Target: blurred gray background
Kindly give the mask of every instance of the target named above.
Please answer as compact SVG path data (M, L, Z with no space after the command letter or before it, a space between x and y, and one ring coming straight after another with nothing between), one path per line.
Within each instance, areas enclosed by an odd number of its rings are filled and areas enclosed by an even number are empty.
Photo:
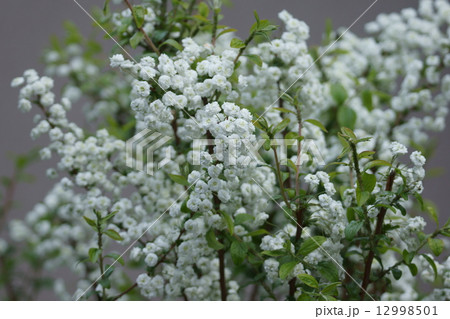
M33 126L31 114L22 114L17 108L18 89L10 88L11 79L22 74L26 68L36 68L40 73L44 70L40 59L43 49L49 46L49 35L63 35L62 23L67 19L77 24L85 35L89 35L92 29L92 20L71 0L16 0L12 1L3 1L0 13L0 28L2 35L2 50L0 81L2 109L0 119L0 176L11 175L13 164L7 157L7 152L22 153L37 145L45 145L46 141L43 137L33 142L28 134ZM244 36L254 21L253 13L256 9L260 17L278 21L277 13L285 8L296 17L304 21L310 26L311 34L310 44L319 44L327 18L331 18L334 27L350 26L375 0L239 0L235 0L232 7L223 8L225 19L220 23L229 25L239 30L239 34ZM447 201L450 185L449 171L450 165L450 155L447 139L450 135L450 128L438 136L439 145L433 157L427 164L428 168L444 168L444 172L441 176L428 179L425 183L425 197L436 202L441 213L440 220L448 218ZM46 168L50 167L51 162L43 161L32 165L29 170L37 179L31 184L20 184L16 194L17 206L11 211L8 219L21 218L36 203L41 200L54 183L45 176ZM374 19L379 13L397 11L407 7L417 7L417 0L378 0L375 4L353 27L351 31L363 36L363 28L365 23ZM96 6L103 6L104 0L77 0L86 10ZM75 105L68 115L74 120L81 119L80 106ZM109 45L111 40L103 40Z

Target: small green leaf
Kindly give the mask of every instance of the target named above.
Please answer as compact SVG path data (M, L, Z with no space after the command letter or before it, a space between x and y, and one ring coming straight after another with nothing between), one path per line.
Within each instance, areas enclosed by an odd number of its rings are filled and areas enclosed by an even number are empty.
M228 229L231 235L233 235L234 231L234 223L232 218L226 213L222 211L220 211L220 212L224 219Z
M321 246L326 240L327 239L323 236L313 236L315 237L310 237L305 240L301 245L298 252L301 255L306 256Z
M338 108L337 118L338 124L342 127L351 128L349 129L354 129L355 124L356 122L357 116L354 110L351 108L347 106L342 106Z
M116 231L111 229L106 229L108 230L105 230L104 234L113 239L117 241L122 241L123 239Z
M198 5L198 13L203 17L207 18L209 16L209 12L210 12L209 8L207 4L203 2L200 2Z
M423 254L422 253L422 257L424 257L430 265L431 266L433 270L435 275L434 280L436 280L438 275L438 272L437 267L433 259L428 256L429 255Z
M429 247L435 256L439 256L442 252L444 248L444 243L441 239L433 238L428 238L427 242Z
M112 212L108 214L100 220L103 222L106 222L107 221L113 217L119 212L117 211L113 211L115 212Z
M359 231L363 225L363 221L358 221L354 220L350 222L345 229L345 236L348 241L352 241Z
M288 262L281 265L279 271L279 275L282 280L286 279L287 277L292 271L298 263L297 261L290 261L292 262Z
M237 38L233 38L230 43L230 47L239 49L245 47L245 43L241 40Z
M314 288L318 288L319 286L317 281L314 277L310 275L305 273L306 274L300 274L297 276L300 281L301 281L308 286Z
M366 191L361 191L358 187L356 190L356 197L358 206L361 207L365 204L370 197L370 193Z
M321 122L317 121L319 120L311 119L307 119L306 122L310 123L318 127L323 131L326 133L328 133L328 132Z
M412 276L416 276L418 272L418 270L417 266L413 263L407 265L412 275Z
M371 168L379 166L392 166L389 162L382 160L374 160L370 162L365 166L365 170L371 169Z
M234 220L235 224L244 224L245 222L252 221L256 218L252 217L254 216L245 213L236 215L235 216Z
M403 260L405 261L405 264L409 264L411 263L413 259L415 254L412 252L408 252L405 248L402 253Z
M358 159L366 158L371 159L373 158L373 154L375 154L375 152L373 151L364 151L358 154Z
M341 84L337 83L338 84L332 84L330 88L330 92L333 98L337 105L341 105L346 101L348 96L347 92L343 86Z
M290 120L289 118L285 118L279 123L275 126L272 132L273 135L278 134L276 133L280 132L286 128L290 122Z
M268 235L270 234L267 230L263 229L259 229L254 231L253 231L246 234L246 236L254 237L257 236L264 235Z
M89 251L89 259L92 263L96 263L101 253L101 250L97 248L90 248Z
M144 7L140 6L134 6L133 8L133 12L137 28L141 28L143 26L144 22L144 18L147 10Z
M231 257L234 264L239 265L244 261L248 250L247 246L244 243L237 240L233 240L233 241L230 248Z
M170 179L176 183L185 186L190 186L189 182L187 181L186 177L179 175L169 174Z
M95 221L85 216L83 216L84 220L86 221L89 226L90 226L95 230L97 230L97 225Z
M323 261L318 263L317 268L320 274L326 279L331 282L335 282L339 281L339 274L335 262L329 261Z
M115 253L108 253L108 254L104 256L112 259L113 259L113 260L118 262L123 266L125 265L125 261L124 260L119 254Z
M436 224L437 225L439 226L438 212L435 205L430 201L426 201L425 206L424 205L425 210L433 220Z
M160 45L160 47L164 46L165 45L169 45L173 47L179 51L183 51L183 49L182 45L179 44L176 40L172 39L169 39L167 40Z
M224 245L219 242L216 237L213 229L210 229L206 234L205 238L209 247L215 250L219 250L224 248Z
M373 109L373 103L372 92L368 90L365 90L361 93L361 97L363 105L370 111L374 110Z
M281 249L280 250L264 251L260 253L263 255L265 255L273 257L278 257L286 255L286 254L285 250Z
M400 279L402 275L402 271L397 268L393 268L391 271L392 274L395 279L398 280Z
M370 194L373 190L376 184L376 176L373 174L363 173L362 176L362 182L363 190L369 192Z
M136 48L143 39L144 37L143 33L142 33L139 31L137 31L129 40L130 46L134 49Z
M222 30L217 36L216 38L218 39L221 36L227 33L234 32L238 31L237 30L237 29L232 28L229 28Z
M246 55L250 61L251 61L257 65L257 66L261 67L262 65L262 58L261 60L260 56L252 54L247 54L249 55Z
M103 7L103 13L105 16L109 15L110 11L110 5L109 7L110 0L106 0Z
M336 295L338 294L337 289L341 284L341 282L335 282L328 285L321 290L321 294L324 295Z

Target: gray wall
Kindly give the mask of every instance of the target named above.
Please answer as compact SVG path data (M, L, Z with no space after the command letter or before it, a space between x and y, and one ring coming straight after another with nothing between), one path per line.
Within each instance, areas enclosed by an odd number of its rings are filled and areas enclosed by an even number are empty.
M29 132L33 125L30 114L21 114L17 108L17 89L10 88L10 82L13 77L21 75L25 68L35 68L42 72L42 65L39 61L42 50L47 47L50 34L63 35L62 21L71 20L81 27L84 34L89 34L93 21L71 0L62 1L48 0L15 0L3 2L0 12L0 30L2 30L2 50L0 82L2 107L0 121L0 175L10 175L13 164L5 156L10 151L16 153L24 152L36 145L45 145L46 140L42 138L35 142L30 139ZM252 11L257 10L261 18L266 18L276 21L278 12L285 9L309 24L311 31L311 44L318 43L324 30L325 20L331 18L334 26L349 26L374 0L301 0L297 1L277 0L235 0L234 7L223 9L226 17L222 22L238 29L244 36L254 20ZM17 195L18 205L11 213L10 218L19 218L44 196L53 183L45 177L45 168L49 167L50 162L41 162L32 166L30 170L37 178L33 184L19 186ZM449 173L427 180L425 184L425 197L436 201L441 211L441 219L449 215L445 202L449 193L450 183ZM418 1L404 0L380 0L353 26L352 31L361 35L364 23L373 20L378 13L396 11L409 6L416 6ZM450 135L448 128L444 133L439 135L439 146L433 159L429 161L428 168L444 167L448 172L450 155L447 139ZM96 5L102 6L104 0L78 0L86 8ZM81 119L80 112L75 104L70 116Z

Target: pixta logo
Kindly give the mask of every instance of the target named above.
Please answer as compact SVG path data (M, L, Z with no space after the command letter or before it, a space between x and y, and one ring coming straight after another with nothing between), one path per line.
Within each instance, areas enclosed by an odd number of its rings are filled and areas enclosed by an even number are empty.
M159 169L171 161L171 154L168 148L162 158L158 163L154 163L154 152L172 139L171 137L162 134L156 131L145 129L126 141L126 165L131 168L145 172L150 175L153 175L154 171Z

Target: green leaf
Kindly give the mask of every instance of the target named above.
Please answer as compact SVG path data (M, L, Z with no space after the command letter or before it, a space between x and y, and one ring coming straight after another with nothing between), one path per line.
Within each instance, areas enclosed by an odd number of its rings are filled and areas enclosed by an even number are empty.
M346 127L352 129L354 129L355 121L356 123L357 116L354 110L351 108L347 106L342 106L338 108L337 118L338 124L342 127Z
M330 92L334 100L338 106L341 105L347 100L348 96L347 92L343 86L341 84L337 83L336 84L332 84L330 88Z
M234 220L235 224L242 224L249 221L253 221L255 218L251 215L245 213L236 215L235 216Z
M114 240L118 241L122 241L123 239L116 231L111 229L106 229L108 230L105 230L104 234L113 239Z
M356 197L358 206L361 207L365 204L370 197L370 193L366 191L361 191L358 187L356 190Z
M348 241L352 241L363 225L363 221L358 221L354 220L350 222L345 229L345 236Z
M233 240L233 241L230 248L231 257L234 264L239 265L243 262L246 256L248 249L245 243L241 242L237 240Z
M237 29L232 28L229 28L225 29L218 34L216 38L217 39L221 36L227 33L234 32L238 31L237 30Z
M183 49L182 45L179 44L176 40L172 39L169 39L167 40L160 45L160 47L164 46L165 45L169 45L173 47L179 51L183 51Z
M395 279L398 280L400 279L402 275L402 271L397 268L393 268L391 271L392 274Z
M198 13L202 16L206 18L209 16L209 12L210 12L209 8L207 4L203 2L200 2L198 5Z
M209 247L215 250L219 250L224 248L224 245L219 242L216 237L213 229L210 229L206 234L205 238Z
M110 5L109 7L110 0L106 0L103 7L103 13L105 16L109 15L110 11Z
M179 175L169 174L170 179L176 183L185 186L190 186L189 182L187 181L186 177Z
M412 276L416 276L418 272L418 270L417 266L413 263L407 265L412 275Z
M435 256L439 256L442 252L444 248L444 243L441 239L433 238L428 238L427 242L429 247Z
M222 211L220 211L220 212L224 219L228 229L231 235L233 235L234 231L234 223L232 218L226 213Z
M382 160L374 160L370 162L365 166L365 170L371 169L371 168L379 166L387 166L391 167L392 166L389 162Z
M363 105L370 111L374 110L373 109L373 103L372 92L368 90L365 90L361 93L361 97Z
M123 266L125 265L125 261L124 260L119 254L115 253L109 253L104 257L107 257L113 259L113 260L118 262Z
M337 289L341 284L341 282L335 282L328 285L324 288L321 290L321 294L324 295L336 295L338 294Z
M318 127L323 131L326 133L328 133L328 132L321 122L317 121L319 120L311 119L307 119L306 122L310 123Z
M407 265L411 263L413 258L415 254L413 252L409 252L405 249L404 251L403 249L402 255L403 259Z
M327 239L323 236L313 236L315 237L310 237L305 240L301 245L299 249L298 253L304 256L306 256L321 246L326 240Z
M97 231L97 225L95 221L85 216L83 216L84 220L86 221L88 225L92 227L93 229Z
M285 118L279 123L275 126L272 132L273 135L278 134L276 133L280 132L286 128L290 122L290 120L289 118Z
M245 43L241 40L237 38L233 38L230 43L230 47L239 49L245 47Z
M326 279L331 282L335 282L339 281L338 270L336 265L335 262L329 261L323 261L318 263L317 268L320 274Z
M140 6L134 6L133 8L133 12L137 28L141 28L143 26L144 22L144 18L147 10L144 7Z
M249 55L246 55L250 61L251 61L257 65L257 66L261 67L262 65L262 58L261 60L260 56L252 54L247 54Z
M113 211L115 212L112 212L108 214L100 220L103 222L106 222L107 221L113 217L119 212L117 211Z
M293 261L282 264L280 267L279 272L279 274L280 278L284 280L292 271L298 263L297 261Z
M370 194L373 190L376 184L376 176L373 174L363 173L361 177L362 177L362 182L363 190L369 192Z
M96 263L101 253L101 250L97 248L90 248L89 251L88 256L89 254L89 259L92 263Z
M139 31L137 31L129 40L130 46L134 49L136 48L143 39L144 37L143 33L142 33Z
M297 276L300 281L301 281L308 286L314 288L318 288L319 286L317 280L312 276L308 274L304 273L305 274L300 274Z
M438 271L435 263L434 260L427 255L426 254L422 254L422 257L424 257L430 265L431 266L433 270L435 275L434 280L436 280L438 275Z
M371 159L373 158L373 154L375 154L375 152L373 151L364 151L358 154L358 159L366 158Z
M437 225L439 226L438 212L435 205L430 201L426 201L425 207L424 205L425 210L433 220L436 224Z
M263 255L265 255L273 257L278 257L286 255L286 254L285 250L281 249L280 250L264 251L260 253Z
M270 234L267 230L263 229L259 229L254 231L253 231L246 234L246 236L254 237L257 236L264 235L268 235Z

